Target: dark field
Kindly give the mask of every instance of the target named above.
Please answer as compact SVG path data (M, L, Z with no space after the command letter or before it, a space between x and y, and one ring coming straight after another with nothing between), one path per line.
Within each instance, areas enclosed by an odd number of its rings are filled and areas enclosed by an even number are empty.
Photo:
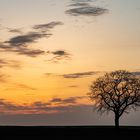
M0 129L0 136L4 136L8 137L19 136L19 137L23 136L30 137L30 136L35 137L39 136L40 137L46 137L59 138L66 137L64 138L71 137L88 138L92 137L92 139L97 138L95 137L110 138L123 138L121 137L128 138L132 138L139 137L140 139L140 127L130 126L121 126L118 132L113 126L38 126L34 127L30 126L1 126Z

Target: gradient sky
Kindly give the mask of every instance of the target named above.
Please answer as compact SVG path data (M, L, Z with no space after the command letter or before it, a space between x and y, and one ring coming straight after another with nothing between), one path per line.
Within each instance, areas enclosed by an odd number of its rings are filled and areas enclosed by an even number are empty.
M138 60L140 60L140 15L140 0L0 0L0 54L0 81L1 85L0 92L0 124L17 125L64 125L91 124L95 125L102 124L113 124L113 119L112 114L100 116L100 115L93 111L93 103L88 99L87 95L91 82L104 73L119 69L123 69L136 72L136 71L140 72L140 64ZM132 112L128 115L124 115L121 121L122 124L133 125L140 125L140 118L139 120L140 111L135 112L137 113Z

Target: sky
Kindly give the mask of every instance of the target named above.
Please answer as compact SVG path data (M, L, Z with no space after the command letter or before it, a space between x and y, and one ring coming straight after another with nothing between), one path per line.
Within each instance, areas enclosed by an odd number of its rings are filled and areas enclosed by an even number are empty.
M90 101L87 95L91 82L106 72L122 69L134 72L140 72L140 64L138 60L140 59L140 15L140 0L0 0L0 85L0 124L5 125L100 125L113 124L113 113L101 115L94 111L93 112L94 103ZM140 125L140 118L139 120L140 110L136 112L131 111L130 114L124 115L121 119L121 124L130 125Z

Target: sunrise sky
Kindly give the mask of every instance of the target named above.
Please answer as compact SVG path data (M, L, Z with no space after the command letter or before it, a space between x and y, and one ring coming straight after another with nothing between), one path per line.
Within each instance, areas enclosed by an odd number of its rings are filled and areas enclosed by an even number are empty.
M17 125L56 125L99 124L113 124L113 120L111 114L102 116L93 111L93 103L88 99L87 95L91 82L104 73L119 69L123 69L135 72L139 72L140 70L140 14L140 0L0 0L0 74L0 124ZM132 112L128 115L122 118L124 124L133 125L140 125L140 119L135 117L140 115L140 110L135 114Z

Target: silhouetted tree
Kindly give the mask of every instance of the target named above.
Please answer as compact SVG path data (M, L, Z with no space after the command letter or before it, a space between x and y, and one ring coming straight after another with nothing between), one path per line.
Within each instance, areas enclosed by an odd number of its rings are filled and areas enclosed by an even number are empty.
M110 73L106 73L104 76L100 77L94 81L90 87L90 91L91 91L89 94L90 99L94 102L97 110L102 113L108 111L113 111L115 116L115 127L118 128L119 128L119 119L122 115L125 111L125 113L129 113L130 108L135 109L139 106L140 106L140 81L136 76L135 74L123 70L119 70Z

